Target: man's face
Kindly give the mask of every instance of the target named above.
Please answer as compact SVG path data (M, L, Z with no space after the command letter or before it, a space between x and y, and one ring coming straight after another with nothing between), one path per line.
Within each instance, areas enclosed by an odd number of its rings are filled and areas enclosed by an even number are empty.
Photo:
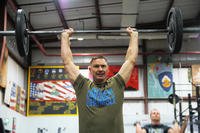
M96 59L96 61L95 59L89 67L90 72L93 76L93 80L98 83L104 82L106 79L106 78L108 71L108 65L106 61L104 60L106 59Z
M159 122L160 120L160 112L157 110L152 110L150 115L151 119L151 121L155 121Z

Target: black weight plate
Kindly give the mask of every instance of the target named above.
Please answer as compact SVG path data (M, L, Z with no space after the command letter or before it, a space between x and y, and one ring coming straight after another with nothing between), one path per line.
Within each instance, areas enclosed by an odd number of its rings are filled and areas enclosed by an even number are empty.
M174 101L176 105L180 100L181 99L177 96L179 95L174 94L170 94L168 97L168 101L172 104L174 104Z
M20 55L21 56L23 57L28 55L29 49L29 37L26 31L27 27L27 23L25 14L24 10L20 9L17 10L16 19L16 31L15 29L16 38L17 48Z
M171 8L168 14L167 21L168 33L167 37L169 49L171 53L176 53L180 52L182 45L183 28L183 23L181 10L179 8L175 7Z

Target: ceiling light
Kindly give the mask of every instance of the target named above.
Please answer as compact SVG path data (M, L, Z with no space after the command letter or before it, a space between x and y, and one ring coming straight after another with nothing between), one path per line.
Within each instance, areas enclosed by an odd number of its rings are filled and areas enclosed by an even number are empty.
M77 38L77 40L81 41L85 39L83 38Z

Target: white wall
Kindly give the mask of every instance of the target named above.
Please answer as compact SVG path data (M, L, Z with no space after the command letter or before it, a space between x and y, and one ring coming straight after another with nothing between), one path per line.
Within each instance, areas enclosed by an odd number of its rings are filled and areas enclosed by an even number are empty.
M1 98L0 105L0 117L4 119L8 119L9 121L9 125L10 123L12 128L12 121L14 117L16 120L16 133L27 133L27 127L28 129L27 122L27 118L19 113L15 111L14 111L9 108L3 103L4 97L1 91L0 94L0 100ZM24 88L24 72L23 70L12 58L8 57L7 79L7 83L9 81L13 81L19 85L20 86ZM23 122L23 127L22 125ZM9 127L10 129L10 126Z
M38 129L38 128L43 129L44 129L44 132L42 133L58 133L58 127L59 129L60 127L62 132L59 133L77 133L79 132L78 127L78 116L48 116L50 117L44 116L36 116L32 117L28 117L27 120L28 129L27 132L30 133L37 133Z

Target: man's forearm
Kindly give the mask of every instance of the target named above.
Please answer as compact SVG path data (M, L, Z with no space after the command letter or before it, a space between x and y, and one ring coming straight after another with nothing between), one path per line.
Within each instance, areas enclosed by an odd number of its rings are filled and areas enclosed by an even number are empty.
M182 125L181 128L181 133L185 133L185 131L187 127L189 116L186 116L185 120L184 120Z
M65 30L64 31L61 35L61 57L63 60L65 70L71 83L73 84L76 79L78 76L80 72L79 71L76 66L73 62L73 58L71 49L70 48L70 42L69 38L73 32L73 30L74 29L70 28Z
M69 63L73 60L72 53L70 48L70 44L69 35L62 35L61 38L61 56L63 60L64 65L65 64Z
M130 36L130 40L129 45L125 59L127 62L127 60L133 63L135 63L138 55L138 35L136 34L131 34Z

